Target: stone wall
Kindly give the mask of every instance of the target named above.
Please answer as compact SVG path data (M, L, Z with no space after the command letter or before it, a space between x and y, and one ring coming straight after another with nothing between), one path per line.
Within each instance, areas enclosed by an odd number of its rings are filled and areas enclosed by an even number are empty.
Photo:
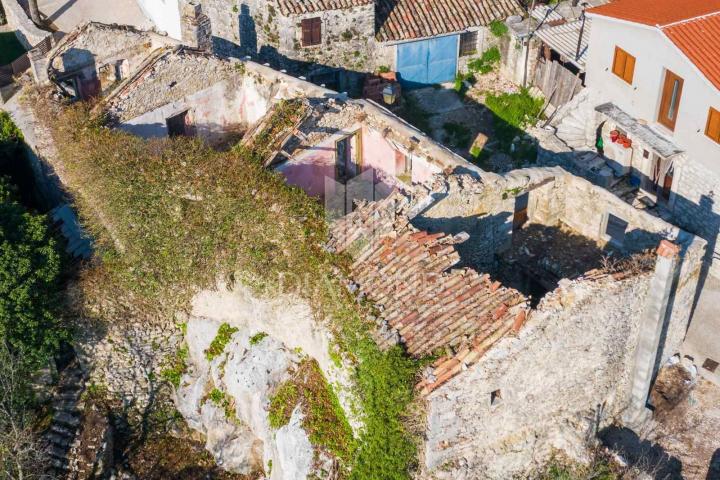
M516 474L522 476L548 458L554 448L580 458L586 442L598 428L620 418L629 403L641 319L653 298L647 294L653 273L639 270L623 276L605 276L595 280L592 274L573 280L561 280L558 288L544 296L517 336L504 337L469 369L429 395L429 417L426 448L426 478L474 478L473 472L483 471L488 478L509 478ZM605 190L558 168L516 170L505 175L449 184L447 196L413 221L448 231L465 230L470 234L471 254L478 255L474 263L492 264L495 254L505 248L512 237L512 220L516 198L528 191L528 222L554 226L561 223L602 246L608 241L604 233L607 212L612 212L629 223L623 248L627 253L657 246L662 238L672 238L680 247L681 257L664 317L660 320L659 343L651 348L656 368L680 349L688 324L691 304L695 294L705 242L653 216L632 207Z
M15 0L2 0L3 6L6 16L7 22L10 28L14 30L18 39L28 51L51 34L50 33L37 27L30 19L21 5Z
M682 162L676 162L673 189L670 201L670 205L673 212L673 221L685 229L702 237L708 241L709 250L706 256L710 272L713 276L720 277L720 246L717 238L720 233L720 203L715 197L717 192L720 192L720 178L690 159L685 158Z
M425 462L434 479L476 478L473 472L484 472L484 478L503 479L525 474L548 458L554 448L581 459L586 438L593 435L597 419L604 426L621 412L628 394L638 332L638 319L641 315L649 278L644 276L619 282L578 282L569 284L544 299L517 336L503 338L474 366L431 394L428 399L429 411ZM491 405L491 392L499 392L499 398Z
M211 19L214 37L214 48L216 53L227 56L242 56L249 55L270 63L274 66L302 73L318 66L341 67L353 71L366 72L381 64L376 59L374 34L375 24L374 5L369 5L305 14L283 16L274 3L263 0L243 0L236 5L223 0L202 0L203 10ZM302 30L300 23L304 18L322 17L322 45L303 47L301 43ZM381 61L386 56L380 56Z

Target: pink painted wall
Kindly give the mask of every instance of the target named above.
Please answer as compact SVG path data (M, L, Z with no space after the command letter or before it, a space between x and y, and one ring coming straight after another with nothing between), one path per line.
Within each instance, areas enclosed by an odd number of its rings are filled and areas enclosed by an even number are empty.
M324 142L296 156L291 160L275 168L285 176L288 183L303 189L309 195L324 199L326 186L326 178L335 179L335 168L336 142L339 137L331 137ZM363 172L371 168L375 170L376 195L380 197L389 195L395 188L401 187L403 183L396 178L396 174L402 174L402 155L398 156L395 148L384 138L380 132L363 125L362 130L362 142ZM426 160L415 157L412 161L412 182L424 182L440 170L436 167L431 166ZM412 160L407 158L407 163Z
M333 139L314 147L305 153L300 157L295 158L278 166L276 170L284 175L288 184L296 186L304 190L308 195L321 198L324 198L325 188L325 177L335 178L335 142Z

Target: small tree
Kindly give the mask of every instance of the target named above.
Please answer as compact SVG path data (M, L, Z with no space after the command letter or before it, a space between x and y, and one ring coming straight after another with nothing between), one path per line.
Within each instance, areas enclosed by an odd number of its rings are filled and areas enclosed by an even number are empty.
M12 190L5 179L0 178L0 340L4 341L13 353L19 353L32 366L41 366L57 351L62 341L69 337L60 320L58 312L61 268L61 256L58 243L50 231L45 216L30 213L15 200Z
M33 409L33 397L28 380L30 373L27 369L24 361L11 354L6 344L0 340L0 478L14 480L30 480L43 478L42 466L46 464L43 451L39 443L39 438L32 428L36 419Z

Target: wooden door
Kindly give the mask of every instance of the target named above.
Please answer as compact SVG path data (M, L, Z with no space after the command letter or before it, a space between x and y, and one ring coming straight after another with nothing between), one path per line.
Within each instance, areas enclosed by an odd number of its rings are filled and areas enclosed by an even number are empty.
M666 69L665 79L663 88L658 121L663 125L671 130L674 130L678 114L682 94L683 84L684 82L682 78L670 71Z

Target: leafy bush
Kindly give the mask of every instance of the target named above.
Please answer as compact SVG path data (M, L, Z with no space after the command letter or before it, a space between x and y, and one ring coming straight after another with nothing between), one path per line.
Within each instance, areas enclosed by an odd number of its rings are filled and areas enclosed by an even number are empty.
M33 366L39 366L47 362L58 350L62 342L69 339L69 331L62 323L59 309L61 285L60 280L62 268L61 251L58 242L52 234L45 216L30 213L16 201L14 193L6 180L0 178L0 337L6 341L12 351L19 354Z
M480 58L475 59L468 62L468 68L470 72L474 73L487 74L494 70L501 60L501 54L498 47L494 46L483 52Z
M205 351L205 355L208 361L211 361L218 356L223 353L233 334L238 331L238 328L232 327L228 323L223 323L219 328L217 333L210 345Z
M513 127L522 128L526 126L537 119L544 103L543 98L536 98L531 96L528 89L524 88L518 93L505 93L498 95L491 94L487 95L485 104L497 117Z
M508 27L503 21L499 20L494 20L489 24L489 28L491 32L495 37L499 38L505 35L508 31Z

